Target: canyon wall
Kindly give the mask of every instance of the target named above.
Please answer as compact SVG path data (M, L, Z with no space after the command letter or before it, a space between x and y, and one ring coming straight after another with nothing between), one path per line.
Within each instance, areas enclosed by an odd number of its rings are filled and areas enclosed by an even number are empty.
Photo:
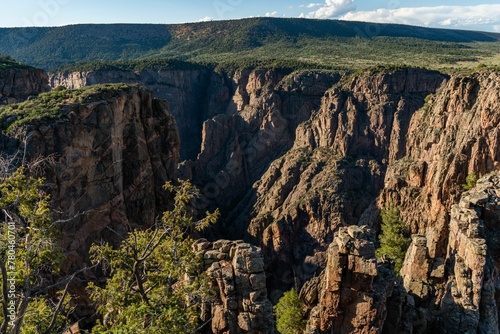
M72 266L83 267L84 255L90 244L103 238L109 240L120 240L119 235L125 235L129 228L139 225L152 225L157 217L167 206L167 199L161 185L174 178L174 173L179 157L179 147L178 130L165 102L153 98L152 93L137 86L117 89L104 87L87 97L83 103L68 103L63 106L63 115L59 119L33 121L13 134L22 150L25 142L27 160L40 156L51 157L51 163L44 173L57 220L62 220L63 245Z
M158 98L168 101L170 111L176 120L183 145L180 154L182 159L190 159L195 158L200 149L202 124L205 119L205 95L211 80L215 81L219 78L214 78L208 70L187 70L155 71L147 69L140 72L128 71L101 71L58 73L50 74L49 80L52 87L63 86L69 89L76 89L100 83L115 83L138 84L146 87ZM221 100L214 103L227 103L224 92L222 92Z
M38 95L40 93L50 91L49 80L48 76L42 69L28 68L14 68L12 69L0 70L0 105L11 104L23 101L30 96Z
M50 81L53 87L61 85L72 89L99 83L117 82L138 83L150 89L157 97L167 100L178 125L181 139L181 164L178 171L178 177L192 179L202 190L203 197L198 204L199 211L203 212L208 208L218 207L228 210L251 189L252 184L259 179L272 161L283 154L292 146L296 127L311 116L312 112L320 107L322 97L327 90L340 79L340 74L335 72L301 71L288 74L273 70L240 70L233 73L220 72L202 69L195 70L169 70L161 71L145 70L140 72L124 71L104 71L57 73L51 74Z
M205 236L214 241L221 238L245 240L251 258L263 258L259 274L265 273L266 294L262 287L263 275L255 286L238 278L254 274L235 270L236 261L230 250L240 243L232 242L203 244L220 303L210 308L212 332L234 333L248 329L258 333L268 333L271 322L244 307L249 299L269 311L269 302L276 303L283 292L293 287L299 290L308 312L307 333L478 333L497 333L500 286L498 279L498 176L493 174L479 180L476 187L464 193L466 175L482 176L499 170L500 73L496 70L464 76L450 76L422 69L403 68L391 70L369 71L341 79L338 73L304 71L287 74L272 70L242 70L231 74L199 71L153 73L147 83L144 73L98 74L65 74L52 84L85 85L101 80L121 80L141 83L172 99L171 106L176 106L184 153L176 175L191 179L202 189L203 199L194 206L201 211L217 206L222 208L223 220ZM393 263L388 259L376 259L374 251L380 226L380 210L391 206L399 207L401 218L413 235L399 278L392 273ZM137 205L132 211L143 212L144 206Z
M378 200L379 207L394 205L401 208L401 215L413 234L419 235L413 238L402 272L404 287L414 298L418 307L428 311L420 316L426 319L430 328L454 332L460 328L465 332L498 332L496 321L482 313L481 318L486 317L490 320L478 320L477 310L481 309L496 313L498 308L489 301L487 307L481 306L478 295L488 289L498 291L499 286L492 288L491 282L498 271L498 266L485 265L488 251L484 244L489 234L482 234L483 228L476 225L488 224L492 236L496 235L495 218L491 213L483 214L482 203L467 204L468 199L462 194L467 175L482 175L499 170L500 73L491 71L469 76L452 77L413 117L409 126L406 147L406 157L390 165L385 180L385 186ZM473 205L478 214L456 208L457 204L465 209ZM469 285L469 290L456 291L456 284ZM453 283L452 277L460 277L457 283ZM479 274L472 274L471 271L479 270ZM464 248L469 254L465 257Z
M276 294L285 287L291 287L291 282L298 282L299 286L326 266L326 252L333 239L334 232L343 226L356 225L361 221L364 213L376 199L384 185L384 178L388 165L399 156L403 156L408 126L413 115L424 103L425 97L437 90L447 77L437 72L413 69L403 69L393 73L381 72L375 75L356 76L334 87L326 93L319 110L307 121L298 126L293 148L281 158L273 162L261 179L254 184L256 198L249 210L240 214L237 221L239 229L245 229L253 242L262 245L268 262L275 272L274 280L268 288L277 289Z

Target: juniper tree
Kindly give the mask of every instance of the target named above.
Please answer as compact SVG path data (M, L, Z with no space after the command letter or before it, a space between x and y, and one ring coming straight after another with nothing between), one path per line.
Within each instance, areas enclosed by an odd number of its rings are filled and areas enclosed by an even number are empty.
M11 174L4 175L0 185L0 209L3 220L0 235L0 263L2 300L0 333L51 333L63 330L67 323L67 313L70 312L68 288L74 276L64 277L60 276L63 254L59 241L58 229L51 218L50 203L50 197L41 190L44 179L30 176L27 168L21 167Z
M190 203L198 194L198 190L187 181L180 181L179 187L167 182L165 189L174 193L174 209L164 212L160 223L150 229L132 231L123 240L119 248L115 249L108 244L93 245L91 249L91 258L94 263L100 262L110 275L105 285L90 284L88 288L92 299L97 302L102 321L94 328L94 333L194 333L198 325L198 307L208 295L208 281L202 271L201 258L193 251L191 233L202 230L217 220L218 212L208 213L202 220L193 221Z

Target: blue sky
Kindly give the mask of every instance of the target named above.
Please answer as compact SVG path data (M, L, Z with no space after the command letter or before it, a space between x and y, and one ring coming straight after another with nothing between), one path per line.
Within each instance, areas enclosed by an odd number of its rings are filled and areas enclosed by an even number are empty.
M498 0L459 1L435 0L312 0L265 1L259 0L196 0L184 1L150 0L20 0L16 1L5 1L2 5L2 14L0 18L0 27L39 26L56 26L81 23L178 23L241 18L256 16L301 17L329 19L330 18L376 22L399 23L435 27L454 28L500 32L500 4Z

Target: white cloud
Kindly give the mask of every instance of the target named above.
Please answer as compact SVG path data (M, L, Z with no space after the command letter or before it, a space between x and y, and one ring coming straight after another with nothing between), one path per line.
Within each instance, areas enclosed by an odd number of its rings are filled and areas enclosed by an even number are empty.
M207 16L199 20L199 22L206 22L213 21L214 19L213 17Z
M323 6L323 3L308 3L310 4L305 4L298 6L301 8L314 8L318 7Z
M347 13L355 10L356 8L354 0L325 0L325 4L316 4L312 3L313 7L306 7L308 8L321 7L315 11L308 13L305 17L311 18L315 18L322 19L338 17Z
M272 11L274 12L268 12L263 16L268 17L276 17L278 16L278 12L276 11Z
M379 9L372 11L368 11L348 12L340 18L344 20L364 21L382 23L395 23L424 26L457 28L471 26L483 26L493 30L495 25L500 25L500 4L482 4L484 5L464 6L446 6L405 8L391 9Z

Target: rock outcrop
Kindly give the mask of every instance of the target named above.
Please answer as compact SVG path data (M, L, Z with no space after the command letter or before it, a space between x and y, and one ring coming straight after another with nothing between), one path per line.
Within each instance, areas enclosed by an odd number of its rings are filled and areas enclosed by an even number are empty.
M405 158L393 163L389 168L385 183L385 189L381 197L381 204L393 202L402 206L405 219L410 222L412 233L426 235L428 242L427 248L432 258L442 258L446 255L447 228L451 206L458 201L466 176L473 172L481 175L498 169L500 140L499 136L500 76L499 72L486 72L465 77L453 77L434 96L430 96L424 108L420 109L411 120L408 130ZM420 214L427 211L427 215Z
M478 237L477 227L472 226L470 231L466 232L464 224L455 221L472 218L471 222L478 220L454 206L459 202L466 176L475 173L481 175L498 170L499 144L500 77L498 72L485 72L464 77L453 77L434 95L428 97L426 105L413 116L408 129L405 157L389 165L384 188L378 200L378 206L395 205L401 208L401 216L415 235L403 266L402 274L405 288L414 298L418 308L427 311L421 314L427 323L423 331L453 332L462 326L464 331L475 332L486 325L479 325L469 311L480 306L469 301L469 296L464 301L456 302L450 296L465 293L471 294L473 286L477 289L478 277L474 278L477 285L472 285L471 266L477 267L483 260L479 249L470 246L484 241L473 240L469 241L459 236ZM451 313L450 300L453 305L459 305L467 310L462 316ZM455 327L447 329L446 321L455 316ZM464 247L468 247L467 264L462 264ZM460 283L450 283L450 275L457 277ZM479 271L491 272L491 267L487 267ZM460 267L464 270L462 274L455 273ZM462 284L461 291L457 290L457 285ZM462 285L469 285L469 291ZM455 269L449 267L452 262Z
M162 184L174 178L174 172L179 156L179 142L177 128L165 102L153 98L151 92L137 87L101 87L91 94L80 104L69 101L62 106L63 115L60 119L51 121L43 120L30 122L21 133L27 133L26 139L27 157L52 156L53 162L45 173L53 207L57 210L57 219L63 220L63 242L70 264L82 269L86 251L92 243L103 237L108 240L118 240L116 233L125 235L130 227L141 225L152 225L159 214L166 208L167 200Z
M448 244L446 261L448 270L445 294L441 302L441 312L447 319L440 324L447 332L476 333L499 333L499 320L498 316L500 297L499 257L500 253L500 189L500 174L496 173L480 179L475 187L462 195L459 203L452 206L450 220Z
M437 72L415 69L402 69L394 73L382 72L375 75L361 75L337 85L326 93L319 111L312 114L311 118L298 126L293 148L281 158L274 161L254 187L256 194L255 202L246 203L247 207L237 207L240 219L233 222L238 229L247 231L249 240L262 245L268 262L274 270L268 289L281 289L297 279L299 286L326 266L325 252L333 239L333 234L340 226L357 225L366 210L377 197L384 185L385 172L389 163L404 153L407 130L413 114L424 105L425 97L438 89L447 77ZM293 263L291 272L289 263Z
M243 197L272 161L283 154L292 146L296 127L311 116L312 111L320 107L321 99L326 91L341 78L338 73L312 71L299 71L287 75L277 70L241 70L234 73L217 72L207 69L155 71L146 69L140 72L124 71L104 71L57 73L51 75L51 83L53 87L62 85L72 89L93 84L113 82L138 83L147 87L158 97L169 101L171 112L178 124L181 140L181 159L186 160L179 169L179 177L190 178L201 188L204 198L199 209L203 211L209 206L217 206L223 208L234 206L236 199Z
M391 295L394 287L395 276L390 263L381 263L377 265L373 240L374 233L364 226L360 227L354 225L347 227L342 227L335 233L334 238L327 251L327 266L316 281L317 285L313 289L307 282L301 292L301 296L309 305L316 304L311 310L305 333L381 333L387 312L387 297ZM315 291L314 295L310 291Z
M11 104L22 101L31 96L37 95L44 92L50 91L50 87L48 83L48 75L41 69L30 68L15 68L3 70L0 70L0 105L7 104Z
M115 83L139 84L147 88L158 98L168 101L171 113L176 120L182 144L180 154L182 159L194 159L200 149L202 126L203 121L207 118L205 104L208 88L212 81L217 82L218 76L213 77L209 71L204 69L182 70L168 70L156 71L149 68L139 72L121 70L74 72L50 73L50 83L52 87L63 86L69 89L76 89L96 84ZM228 104L228 94L224 91L220 93L214 89L214 104ZM216 86L215 82L211 86Z
M273 319L266 317L283 292L293 287L302 288L300 296L309 309L308 333L499 333L500 284L498 280L499 256L499 177L495 174L479 181L476 188L463 193L462 185L469 174L483 175L500 169L500 72L488 71L467 76L447 76L434 71L407 68L377 72L368 72L339 81L339 74L304 71L286 75L272 70L238 71L230 75L216 72L163 74L167 79L157 89L168 91L179 111L188 110L180 119L182 138L193 139L177 172L200 186L203 198L195 207L202 212L212 206L220 206L225 218L209 235L212 241L221 238L243 239L255 245L231 241L199 242L196 247L203 252L208 272L217 291L217 302L204 310L203 320L211 319L213 333L269 332ZM413 237L398 280L391 272L391 262L375 259L374 250L380 222L380 207L397 206ZM146 194L157 191L149 184L158 184L156 176L141 183L141 190L132 194L118 192L118 210L98 205L111 221L116 212L135 224L139 221L134 212L148 213L154 211ZM66 132L79 133L77 126L68 120L49 127L31 140L50 143L34 147L42 152L63 152L46 146L56 147L59 142L49 138L72 138ZM53 200L78 208L81 201L93 204L85 193L102 194L102 188L80 190L76 185L54 177L54 185L73 184L63 192L70 195L67 200L56 196ZM73 175L80 175L75 164L83 164L78 152L86 150L83 137L76 146L74 164L60 162L60 166L69 165ZM162 146L168 178L173 172L172 146ZM134 162L126 172L144 168L143 159L126 158ZM122 76L133 82L145 81L129 73ZM195 136L186 132L192 122ZM122 151L135 152L128 143ZM110 179L118 177L108 168ZM102 183L115 188L115 181ZM103 130L102 137L115 134ZM53 131L66 127L64 134ZM86 179L79 184L94 184ZM112 197L102 199L114 204ZM110 147L104 140L98 145ZM120 225L113 219L113 229ZM195 79L201 86L192 86ZM56 174L65 175L61 168ZM73 229L75 233L88 231Z
M264 271L264 259L259 248L242 241L219 240L214 242L209 242L204 239L200 239L193 246L196 251L202 254L205 268L215 291L215 301L205 306L202 312L202 321L211 320L212 333L219 334L241 333L268 334L274 333L274 323L272 305L267 297L266 282L266 275Z
M204 122L201 151L196 160L184 163L180 168L181 174L192 178L199 184L204 185L202 189L207 201L228 211L235 207L251 188L252 184L260 178L272 161L287 152L292 147L296 126L309 118L313 110L319 108L322 95L339 77L337 73L297 72L286 76L275 71L267 70L257 70L253 71L240 71L234 74L234 92L224 114L218 115ZM227 236L238 238L242 236L231 234Z

